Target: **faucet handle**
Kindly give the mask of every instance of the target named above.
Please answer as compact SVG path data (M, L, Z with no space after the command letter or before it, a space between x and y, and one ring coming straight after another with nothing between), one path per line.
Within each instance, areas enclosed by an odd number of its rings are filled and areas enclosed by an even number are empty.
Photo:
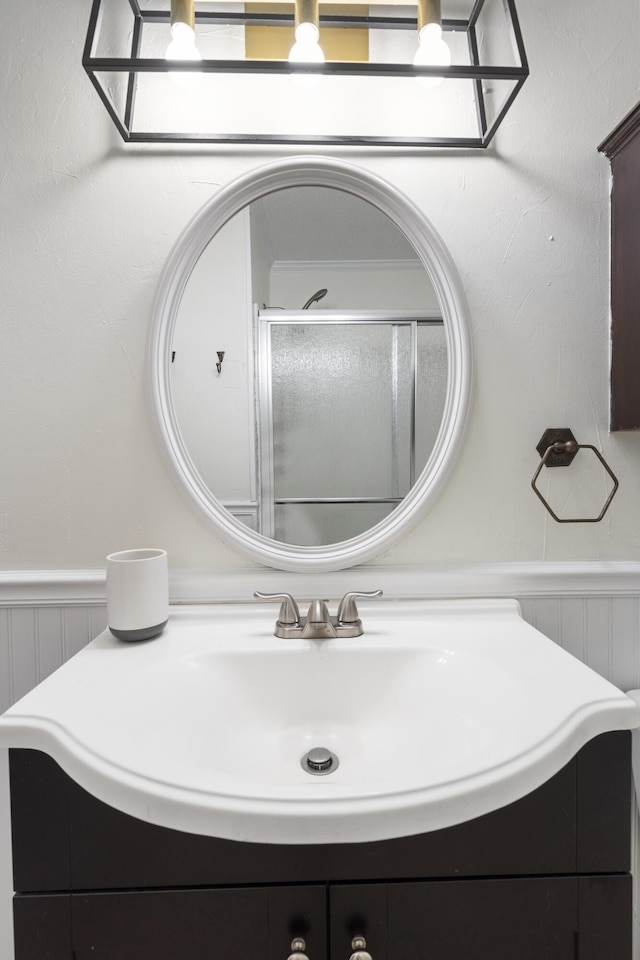
M255 590L254 597L265 600L280 600L282 601L278 618L279 623L285 625L293 625L298 626L300 623L300 615L298 606L295 600L291 595L286 593L280 594L266 594Z
M337 620L339 624L356 624L359 620L359 616L356 604L355 602L356 598L369 598L382 596L383 591L381 590L366 592L349 592L344 595L339 605L337 615Z

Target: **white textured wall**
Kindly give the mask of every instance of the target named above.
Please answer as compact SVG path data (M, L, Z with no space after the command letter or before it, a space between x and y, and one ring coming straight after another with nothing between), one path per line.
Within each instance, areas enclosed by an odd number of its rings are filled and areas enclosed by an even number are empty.
M595 147L640 96L638 61L639 0L617 0L614 12L594 0L520 0L518 6L532 72L489 152L462 154L337 149L326 152L348 159L400 186L428 215L452 252L468 295L479 374L472 421L464 452L446 493L418 529L389 553L385 562L638 558L640 539L640 434L608 436L608 163ZM239 566L244 564L193 517L170 482L152 436L144 399L144 352L152 298L161 265L179 231L206 200L237 175L288 153L285 149L126 146L121 143L80 64L90 0L25 0L14 5L0 32L1 228L2 348L0 352L0 569L101 567L108 551L143 544L166 546L173 565ZM548 518L528 487L536 463L535 444L546 426L570 425L580 440L600 444L622 484L607 520L598 525L557 526Z

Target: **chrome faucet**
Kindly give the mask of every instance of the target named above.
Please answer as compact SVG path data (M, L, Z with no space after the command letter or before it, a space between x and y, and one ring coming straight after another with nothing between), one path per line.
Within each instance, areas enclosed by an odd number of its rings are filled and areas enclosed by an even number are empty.
M364 631L355 602L357 598L368 598L382 596L382 590L367 592L347 592L340 602L336 616L331 616L325 601L320 599L312 601L306 618L301 618L298 604L290 594L265 594L255 590L254 597L266 600L282 600L274 631L276 637L287 639L297 637L308 639L328 639L340 637L356 637L362 635Z

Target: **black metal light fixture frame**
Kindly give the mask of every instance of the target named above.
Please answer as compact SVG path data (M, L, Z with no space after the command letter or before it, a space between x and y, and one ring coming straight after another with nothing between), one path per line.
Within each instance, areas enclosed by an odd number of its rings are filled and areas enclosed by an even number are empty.
M165 58L140 57L142 31L146 24L170 24L170 10L141 9L138 0L128 0L133 19L129 56L125 57L95 57L103 12L112 0L93 0L87 36L83 54L83 65L113 122L126 143L230 143L261 144L276 143L322 145L353 145L475 149L488 146L529 74L528 65L514 0L502 0L516 66L481 65L476 27L486 0L476 0L468 19L442 19L443 31L466 33L470 64L432 67L419 67L405 63L327 62L317 65L296 65L284 60L207 59L169 63ZM184 72L265 75L290 75L298 71L348 77L359 76L400 78L435 77L469 80L473 83L478 136L351 136L339 135L170 132L136 130L135 120L137 75ZM280 13L222 13L195 9L195 24L249 26L294 26L294 15ZM359 16L321 15L320 27L408 30L416 31L418 17ZM489 121L483 84L490 80L511 81L514 85L494 118ZM125 103L120 115L101 80L101 75L128 74Z

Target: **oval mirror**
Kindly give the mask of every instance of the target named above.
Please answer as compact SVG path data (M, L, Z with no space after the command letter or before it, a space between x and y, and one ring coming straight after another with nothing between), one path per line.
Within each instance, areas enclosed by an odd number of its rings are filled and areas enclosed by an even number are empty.
M417 523L442 491L460 450L468 416L472 384L472 362L466 302L454 264L433 226L403 194L372 174L344 162L310 157L273 162L224 187L194 218L177 241L163 269L156 294L149 348L149 384L153 417L169 467L189 501L223 540L250 558L286 570L333 570L362 562L380 553Z

